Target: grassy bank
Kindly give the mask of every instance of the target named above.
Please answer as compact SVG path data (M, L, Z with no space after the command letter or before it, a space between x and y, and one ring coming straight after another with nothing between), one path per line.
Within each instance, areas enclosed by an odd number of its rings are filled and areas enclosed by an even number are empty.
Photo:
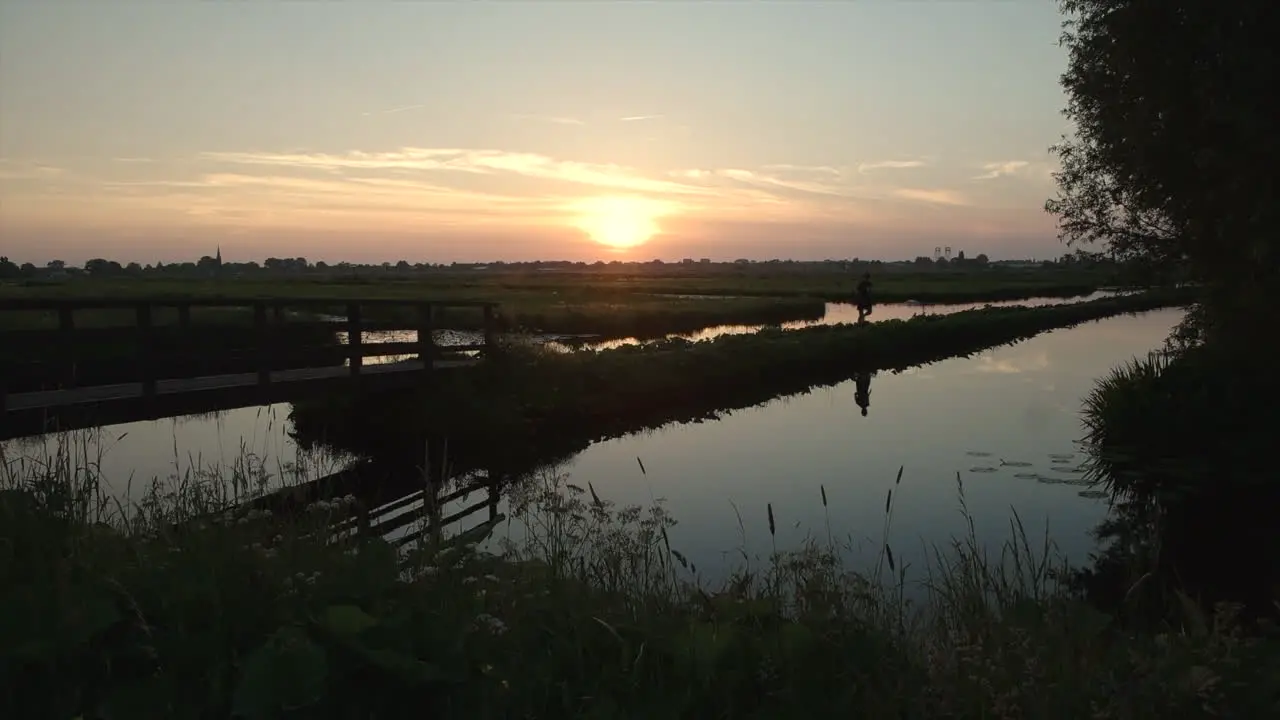
M423 437L446 436L458 456L494 458L493 448L502 448L500 459L529 464L575 452L597 439L633 432L670 422L706 418L821 385L845 381L860 372L899 369L958 356L1025 339L1042 332L1128 312L1138 312L1186 302L1186 295L1162 293L1111 298L1059 306L994 308L856 326L843 325L726 336L700 342L673 341L594 352L559 354L516 346L505 357L455 379L426 397L411 394L348 396L296 403L291 415L299 440L330 443L350 452L380 458L420 458Z
M1029 718L1266 717L1275 710L1277 637L1259 632L1244 635L1225 607L1215 618L1194 614L1149 636L1127 634L1053 585L1053 556L1016 534L1003 552L979 549L973 534L937 551L925 606L906 605L891 548L884 546L879 567L865 576L843 572L840 547L815 545L745 567L722 589L697 586L665 531L675 521L661 508L618 508L556 477L515 489L510 510L515 537L500 555L423 550L401 560L378 539L335 542L325 534L330 505L288 518L231 513L221 522L172 526L185 515L218 509L195 487L129 514L93 511L93 473L72 475L53 457L44 466L5 467L0 512L0 713L20 718L386 718L413 714L449 718L772 718L776 717ZM760 531L773 531L772 518L761 518Z

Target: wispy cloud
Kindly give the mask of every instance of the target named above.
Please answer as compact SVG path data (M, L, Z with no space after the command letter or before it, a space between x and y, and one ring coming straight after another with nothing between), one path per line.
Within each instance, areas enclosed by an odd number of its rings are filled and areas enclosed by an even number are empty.
M865 173L885 169L906 169L923 167L926 163L921 160L887 160L860 164L858 167L858 173Z
M775 172L806 174L840 177L844 172L839 168L828 166L819 166L788 164L770 164L762 166L763 170Z
M473 150L405 147L393 152L374 153L355 151L339 155L319 153L205 153L204 159L225 163L333 171L353 169L380 170L450 171L477 174L497 174L506 173L527 177L616 189L663 194L706 194L706 189L670 181L648 178L625 166L560 160L536 153L515 153L489 149Z
M372 116L395 114L428 107L426 103L409 105L380 110L364 112L360 114L367 117Z
M519 120L530 121L573 126L582 126L587 125L585 121L577 118L565 116L553 116L530 114L518 114L512 117Z
M651 114L647 115L639 115L623 117L619 119L622 122L634 122L650 120L663 119L666 115L658 114Z
M871 227L919 214L909 206L921 203L942 206L972 205L968 198L947 187L907 188L860 174L860 166L778 163L664 170L562 158L540 153L478 148L404 146L375 151L315 152L307 150L263 152L207 152L179 163L138 164L147 158L123 158L84 175L30 162L0 161L0 178L23 177L3 187L30 200L26 213L53 216L59 207L74 206L79 217L115 218L118 223L145 217L162 224L177 218L194 218L202 227L348 230L377 229L390 232L420 232L422 227L541 228L547 232L561 232L590 207L622 198L639 207L660 207L673 226L689 231L703 223L739 223L745 228L760 223L861 223ZM916 167L927 159L867 164Z
M926 189L900 188L893 191L893 195L902 199L938 204L957 206L967 205L968 201L961 195L955 191L943 189Z
M62 177L66 175L67 171L59 167L38 163L0 158L0 180L42 180Z
M117 163L138 164L154 163L153 159L145 157L117 157L112 160Z
M987 163L981 166L985 173L973 177L974 180L984 180L995 179L1004 176L1013 175L1026 168L1031 164L1028 161L1017 160L1013 161L1006 161Z
M727 168L710 171L704 171L710 173L701 177L720 177L749 185L781 188L808 194L834 196L851 196L850 188L809 180L781 177L774 174L737 168Z

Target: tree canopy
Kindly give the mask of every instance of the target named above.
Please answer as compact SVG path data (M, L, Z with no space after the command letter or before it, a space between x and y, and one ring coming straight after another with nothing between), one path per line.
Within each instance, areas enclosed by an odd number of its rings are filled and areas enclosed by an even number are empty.
M1280 56L1275 49L1280 25L1280 4L1270 0L1061 0L1066 19L1062 40L1070 58L1061 82L1069 97L1065 115L1074 122L1075 132L1054 148L1061 163L1058 194L1045 208L1058 216L1061 238L1069 243L1101 243L1118 258L1164 265L1182 262L1211 291L1205 296L1228 317L1247 314L1270 302L1279 269L1275 172L1280 158L1278 142Z

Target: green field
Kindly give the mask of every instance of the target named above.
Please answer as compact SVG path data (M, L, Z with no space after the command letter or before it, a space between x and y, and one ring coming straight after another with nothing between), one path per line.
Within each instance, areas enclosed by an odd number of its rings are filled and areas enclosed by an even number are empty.
M705 271L694 266L672 265L657 269L549 270L441 270L402 276L395 274L352 276L318 273L296 276L250 277L221 279L156 277L106 278L79 277L57 282L46 281L0 284L0 305L7 298L127 300L147 298L321 298L335 300L334 312L341 312L344 299L390 299L410 301L497 301L503 329L553 333L651 337L728 324L767 324L821 318L824 301L850 301L859 275L855 270L790 270L758 265L716 265ZM923 271L891 270L873 275L875 301L966 302L1083 295L1115 280L1109 272L1066 269L992 269L978 270ZM133 320L130 310L79 312L77 326L129 325ZM0 328L56 326L54 314L0 312ZM483 324L478 310L443 309L436 326L475 330ZM199 309L191 314L195 322L226 320L217 310ZM175 312L160 312L155 322L172 322Z
M420 300L490 300L516 305L553 302L555 296L575 302L612 299L637 294L674 294L776 297L814 297L848 301L863 271L871 271L878 302L909 301L963 302L1085 292L1117 282L1115 271L1079 269L1071 267L916 270L896 266L804 269L764 264L735 266L720 264L701 269L697 265L683 266L558 269L435 270L417 273L343 274L328 272L266 276L261 274L222 279L155 276L91 278L0 284L0 298L21 297L258 296L284 297L389 298Z

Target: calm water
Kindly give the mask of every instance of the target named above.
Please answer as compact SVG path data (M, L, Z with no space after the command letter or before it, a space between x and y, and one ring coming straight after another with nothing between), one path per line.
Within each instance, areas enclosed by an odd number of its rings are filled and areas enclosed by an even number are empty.
M889 536L896 558L922 567L923 549L965 533L955 478L959 472L979 540L994 550L1010 536L1011 509L1016 510L1033 542L1039 544L1047 527L1059 551L1070 560L1084 562L1093 546L1089 532L1106 513L1106 501L1081 497L1076 470L1082 458L1074 444L1083 434L1079 416L1081 398L1113 367L1158 348L1183 313L1174 309L1109 319L1043 335L1021 344L898 374L880 373L872 379L868 415L862 417L852 382L774 401L713 422L671 426L655 432L599 443L562 468L576 485L590 482L601 496L623 504L646 504L661 497L680 523L669 536L673 546L688 556L712 581L743 555L766 557L773 544L767 525L767 504L773 503L779 548L794 547L809 536L834 539L861 549L863 561L874 559L884 525L885 497L901 465L903 471ZM829 505L825 514L821 502L820 486L826 489Z
M903 466L889 538L896 557L920 565L923 546L946 542L964 531L955 479L959 471L979 537L991 547L1008 538L1011 508L1018 512L1028 532L1038 540L1047 525L1054 541L1069 558L1082 562L1092 546L1088 532L1106 512L1105 501L1080 497L1075 442L1081 435L1079 403L1098 377L1131 358L1158 348L1183 311L1166 310L1087 324L965 359L954 359L899 374L881 373L872 377L868 415L862 416L852 382L778 400L708 423L680 425L597 444L561 468L576 485L592 484L601 496L623 504L647 504L660 497L679 522L670 539L712 581L742 556L766 556L772 546L793 547L808 535L861 545L868 561L877 550L884 523L885 494ZM340 468L347 458L301 454L288 437L287 405L224 412L218 415L119 425L77 437L119 496L138 499L143 481L216 468L228 476L237 457L251 456L255 471L273 482L299 464L314 478ZM35 450L33 441L10 441L3 446L9 458ZM769 537L766 514L772 503L778 536ZM824 513L819 488L825 487L830 507ZM890 306L879 307L874 318L891 316ZM479 514L457 530L483 519Z
M300 452L289 436L288 403L265 407L240 409L214 414L117 425L94 431L84 431L62 438L76 448L80 464L99 467L114 494L137 501L153 479L185 478L195 474L216 472L226 476L244 470L235 466L239 460L248 457L254 474L278 486L280 476L293 467L302 467L312 476L336 470L350 459ZM903 319L922 312L947 313L976 308L978 304L921 306L905 304L878 305L870 320ZM825 316L821 321L788 323L785 327L792 328L857 321L855 306L829 302ZM8 456L43 453L42 447L59 443L57 435L40 439L12 441L0 444ZM479 333L437 329L432 338L441 346L477 343L483 339ZM763 326L720 326L683 336L692 340L707 339L725 334L754 332ZM416 331L368 333L366 343L416 341ZM1013 303L998 303L994 305L1041 305L1065 302L1059 298L1034 298ZM591 345L602 348L640 342L632 338ZM365 360L370 363L397 361L409 356L387 356ZM1114 294L1101 292L1076 301ZM548 344L554 346L559 336L547 336ZM337 333L339 341L346 342L346 333Z
M18 457L40 456L60 446L69 449L74 467L91 469L107 485L103 489L116 497L136 502L146 495L148 486L157 480L168 486L178 481L218 478L225 480L238 476L264 481L269 488L281 487L283 478L302 476L312 478L328 475L350 462L350 458L327 452L304 452L289 438L288 403L271 406L239 409L212 414L131 423L0 443L0 447L11 462Z
M923 314L943 315L986 307L1006 307L1019 305L1036 307L1088 301L1123 294L1115 291L1098 291L1088 295L1071 298L1039 297L1013 301L924 305L915 303L876 304L873 313L866 319L871 322L906 319ZM780 326L785 329L798 329L819 325L831 325L858 322L857 306L851 303L826 303L824 316L820 319L788 322ZM767 326L761 325L720 325L706 328L694 333L670 334L667 338L681 338L693 341L711 339L722 335L755 333ZM606 341L587 343L586 346L595 349L607 349L646 342L635 338L624 338ZM559 345L550 341L548 345Z
M1034 307L1080 302L1114 296L1121 293L1104 289L1088 295L1071 298L1039 297L1020 300L983 303L934 304L898 303L877 305L868 320L872 322L910 318L922 314L942 315L985 307L1005 307L1019 305ZM652 342L632 337L593 342L589 338L558 335L537 335L534 340L554 349L568 351L571 343L576 342L576 346L600 350ZM858 322L857 307L851 303L826 303L824 315L821 319L786 322L780 326L785 329L798 329L819 325L829 325ZM666 338L681 338L693 341L712 339L723 335L755 333L766 325L720 325L705 328L696 332L669 334ZM484 342L480 332L448 330L436 330L432 336L438 346L474 344ZM416 331L367 332L362 339L367 343L414 342L418 339ZM385 356L366 359L366 363L393 362L413 357L412 356ZM337 333L339 342L346 343L348 339L345 331ZM687 296L712 301L718 299L713 296Z

